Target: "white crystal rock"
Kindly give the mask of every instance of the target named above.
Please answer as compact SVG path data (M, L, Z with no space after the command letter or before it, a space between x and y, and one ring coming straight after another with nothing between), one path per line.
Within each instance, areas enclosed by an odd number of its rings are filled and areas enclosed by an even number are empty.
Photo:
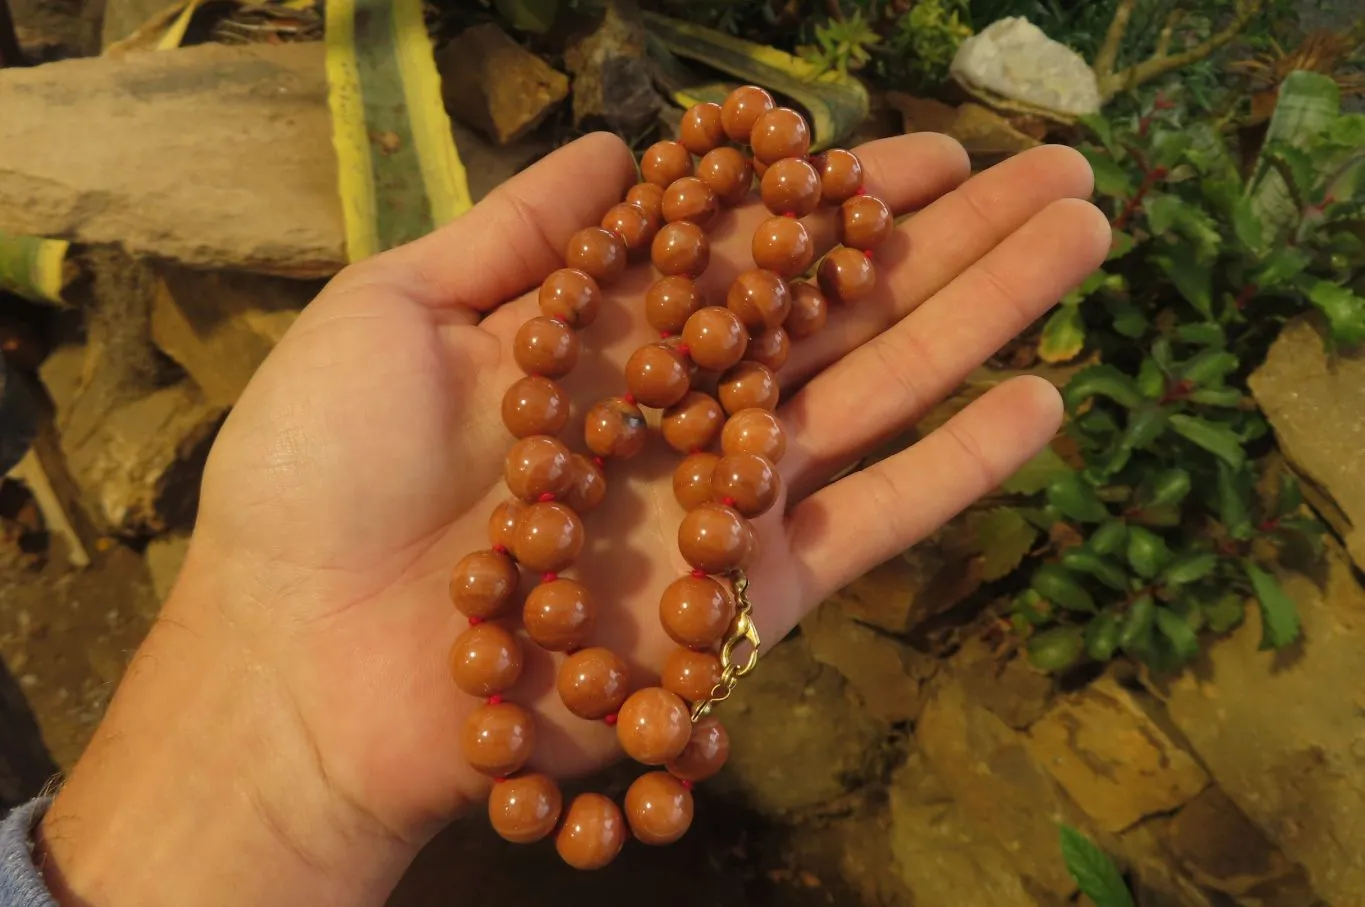
M1072 117L1097 112L1101 105L1097 79L1092 69L1078 52L1046 36L1044 32L1024 18L1012 17L997 21L962 43L951 65L951 75L970 90L979 90L1012 102Z

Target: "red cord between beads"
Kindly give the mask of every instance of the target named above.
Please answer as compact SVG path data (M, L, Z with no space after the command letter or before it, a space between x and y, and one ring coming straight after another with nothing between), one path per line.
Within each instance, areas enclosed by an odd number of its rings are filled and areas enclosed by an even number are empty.
M862 196L867 194L867 190L862 185L855 191L855 195Z
M593 456L592 462L599 468L604 468L606 464L604 458L600 456Z
M559 578L556 572L549 571L542 574L541 579L542 583L550 583L555 581Z
M707 576L707 573L699 568L695 568L691 571L691 575L696 578L703 578Z
M666 340L672 337L673 333L669 331L660 331L659 335L661 339Z
M681 784L685 790L691 791L694 785L692 781L685 779L679 779Z
M502 695L495 694L487 698L486 705L495 706L501 704L503 700Z
M873 250L869 249L864 250L864 255L868 260L872 260L874 256Z
M603 722L609 726L616 726L618 719L618 715L615 713L611 713L604 717Z
M494 544L492 550L500 554L507 554L508 550L506 546L501 544Z
M636 399L632 393L628 392L623 395L623 399L630 405L636 405Z
M476 616L471 616L467 619L470 626L477 626L483 623L484 619L480 617Z
M679 355L686 356L690 354L690 346L684 342L677 345L676 349Z
M797 214L793 211L783 211L783 216L787 218L796 218Z
M548 503L556 500L556 495L552 493L547 492L540 495L538 499L539 503Z
M506 776L498 776L493 779L495 784L502 784L507 780Z
M725 506L729 507L733 507L736 502L735 498L729 496L725 496L721 498L721 503Z

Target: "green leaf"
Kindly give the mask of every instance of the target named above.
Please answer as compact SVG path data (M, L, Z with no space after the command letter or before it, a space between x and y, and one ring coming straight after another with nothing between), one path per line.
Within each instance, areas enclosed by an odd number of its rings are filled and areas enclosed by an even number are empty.
M1149 530L1138 526L1131 526L1128 531L1127 550L1127 558L1134 571L1143 578L1150 579L1156 576L1170 560L1170 551L1162 538Z
M1221 246L1221 237L1216 224L1206 211L1174 194L1150 195L1143 209L1148 216L1148 227L1157 235L1169 233L1186 240L1193 245L1197 257L1202 260L1215 256Z
M1047 493L1047 502L1067 518L1082 523L1098 523L1109 519L1110 515L1108 509L1096 494L1094 488L1077 473L1069 472L1053 482L1049 487Z
M1087 542L1087 546L1097 554L1105 555L1118 552L1126 540L1127 526L1122 520L1111 520L1098 527L1091 535Z
M1274 532L1282 540L1287 541L1296 537L1308 545L1314 557L1321 557L1324 549L1323 537L1327 530L1325 525L1315 519L1294 517L1284 517L1277 521Z
M1050 623L1053 617L1053 612L1035 591L1028 589L1015 596L1013 603L1013 610L1015 615L1022 618L1025 623L1032 626L1040 626Z
M1259 604L1263 626L1261 649L1280 649L1293 644L1300 637L1300 623L1296 605L1283 590L1275 578L1249 561L1244 561L1243 566Z
M1226 375L1236 369L1239 364L1238 358L1225 350L1210 348L1202 351L1183 364L1180 371L1181 377L1197 387L1213 384L1221 384Z
M1087 367L1076 373L1067 384L1062 393L1069 407L1073 409L1086 400L1096 396L1104 396L1128 408L1140 406L1144 400L1132 378L1110 365L1100 364Z
M1128 299L1107 299L1105 304L1111 316L1114 330L1121 335L1133 339L1141 337L1147 330L1150 325L1148 318L1140 308Z
M1083 350L1085 343L1085 327L1078 305L1062 305L1055 309L1044 325L1038 346L1038 357L1049 363L1059 363L1071 360Z
M1079 831L1063 824L1060 829L1062 855L1068 871L1082 892L1098 907L1134 907L1133 898L1114 862L1092 842Z
M1285 147L1308 147L1339 114L1339 89L1334 80L1324 75L1303 70L1289 73L1280 85L1276 103L1257 163L1253 169L1255 177L1246 188L1253 214L1263 226L1262 241L1271 245L1298 221L1299 207L1293 195L1304 187L1289 187L1281 173L1271 167L1269 157Z
M1235 388L1228 388L1204 388L1191 393L1185 398L1190 402L1202 405L1225 407L1240 407L1244 399L1243 394Z
M1217 494L1219 518L1232 538L1242 540L1250 538L1253 530L1249 514L1252 478L1244 468L1235 470L1219 460L1217 476Z
M1259 255L1264 249L1262 242L1263 229L1261 222L1255 213L1250 198L1241 195L1234 204L1232 222L1235 237L1250 251Z
M1094 175L1094 189L1098 194L1122 199L1130 197L1135 191L1134 181L1128 171L1110 157L1091 149L1081 148L1081 152L1090 164Z
M1104 613L1092 619L1085 629L1084 641L1086 654L1092 659L1102 662L1107 661L1112 657L1118 646L1119 628L1118 622L1112 614Z
M1009 508L997 508L983 513L973 514L969 524L974 532L977 544L983 557L983 578L988 581L994 581L1007 575L1015 569L1029 551L1038 533L1016 510Z
M1174 466L1157 474L1151 478L1150 482L1144 484L1140 493L1140 499L1143 506L1177 505L1183 500L1191 489L1191 478L1188 471Z
M1113 125L1110 121L1098 113L1084 115L1078 118L1079 122L1090 130L1105 148L1113 152L1116 148Z
M1072 471L1071 467L1067 465L1050 445L1041 450L1010 477L1001 484L1001 489L1010 494L1032 495L1041 491L1058 479Z
M1338 343L1353 345L1365 340L1365 299L1347 288L1325 280L1317 280L1309 287L1307 293L1309 301L1327 317L1333 337Z
M1136 241L1130 233L1114 228L1112 232L1111 245L1106 261L1112 261L1126 256L1136 246Z
M1200 346L1221 347L1226 344L1226 335L1221 325L1213 322L1204 322L1200 323L1189 323L1178 325L1173 332L1175 338L1182 342Z
M1039 669L1051 672L1059 671L1069 667L1077 661L1084 647L1082 630L1078 627L1070 626L1057 626L1036 634L1029 639L1027 645L1030 662Z
M1175 559L1161 572L1160 581L1169 586L1176 586L1191 583L1204 578L1212 573L1218 562L1218 557L1212 553L1189 553Z
M1120 646L1126 651L1131 652L1144 646L1148 639L1154 623L1156 606L1152 595L1142 595L1132 602L1121 624L1119 640Z
M1278 492L1273 513L1274 517L1280 517L1298 510L1303 501L1301 487L1295 475L1285 468L1279 475Z
M1245 461L1245 452L1236 433L1224 425L1199 418L1182 414L1177 414L1170 417L1170 426L1179 434L1196 445L1214 454L1235 468L1239 468Z
M1182 663L1196 656L1199 651L1199 644L1197 635L1186 619L1167 608L1157 607L1155 620L1158 631L1170 642L1175 653Z
M1165 253L1152 256L1152 260L1170 279L1182 296L1201 314L1212 319L1212 265L1197 260L1195 248L1188 244L1179 244L1169 247Z
M1149 399L1154 400L1160 399L1165 392L1167 384L1167 377L1153 357L1146 357L1141 361L1137 378L1137 385L1141 393Z
M1062 554L1059 559L1062 566L1077 573L1083 573L1094 577L1107 586L1118 591L1127 591L1129 586L1127 573L1113 560L1102 556L1084 547L1072 547Z
M1301 248L1294 246L1282 246L1270 252L1263 260L1261 265L1251 274L1251 280L1261 290L1271 289L1284 285L1304 271L1311 262L1311 256Z
M512 27L518 30L540 34L548 31L553 24L558 11L559 0L495 0L496 9Z
M1132 522L1145 526L1164 527L1173 527L1179 525L1181 521L1181 512L1179 507L1174 505L1149 505L1132 515Z
M1046 564L1035 570L1030 587L1046 600L1057 606L1068 610L1082 612L1095 612L1095 604L1092 596L1076 579L1070 572L1058 565Z
M1245 617L1245 602L1243 597L1236 593L1224 593L1212 600L1199 603L1208 627L1218 633L1224 633L1240 624Z

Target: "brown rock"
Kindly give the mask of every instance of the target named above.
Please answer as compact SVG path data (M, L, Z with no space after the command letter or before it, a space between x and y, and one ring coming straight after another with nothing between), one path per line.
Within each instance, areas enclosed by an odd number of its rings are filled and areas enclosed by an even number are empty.
M936 536L875 568L840 591L836 596L842 601L849 616L892 633L904 633L933 616L949 609L981 585L980 567L968 558L941 548Z
M437 67L442 77L442 93L447 108L454 115L504 145L515 141L536 127L568 93L569 79L511 39L497 26L490 23L467 28L436 54Z
M646 49L646 34L634 0L615 0L607 4L604 19L596 30L568 49L565 58L566 66L573 75L573 123L580 129L605 128L624 134L634 134L650 123L664 103L654 89Z
M920 98L897 92L889 92L888 100L902 115L905 132L940 132L960 141L977 166L984 166L1040 144L1039 139L1019 130L1006 118L984 106L968 102L956 108L936 100Z
M978 636L971 636L962 641L962 647L953 660L953 671L963 685L968 698L989 710L1010 727L1019 730L1026 728L1046 712L1054 684L1052 677L1031 667L1024 657L999 657L991 645Z
M923 706L923 686L936 668L932 658L849 617L840 599L836 596L819 607L802 624L802 633L815 660L836 669L847 680L847 691L857 705L879 720L893 723L914 720Z

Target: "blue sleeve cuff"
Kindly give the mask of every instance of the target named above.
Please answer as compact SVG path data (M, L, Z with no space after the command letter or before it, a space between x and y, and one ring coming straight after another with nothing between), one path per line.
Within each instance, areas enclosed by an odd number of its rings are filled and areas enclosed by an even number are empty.
M51 801L41 797L16 809L0 822L0 907L57 907L34 863L33 831L45 813Z

